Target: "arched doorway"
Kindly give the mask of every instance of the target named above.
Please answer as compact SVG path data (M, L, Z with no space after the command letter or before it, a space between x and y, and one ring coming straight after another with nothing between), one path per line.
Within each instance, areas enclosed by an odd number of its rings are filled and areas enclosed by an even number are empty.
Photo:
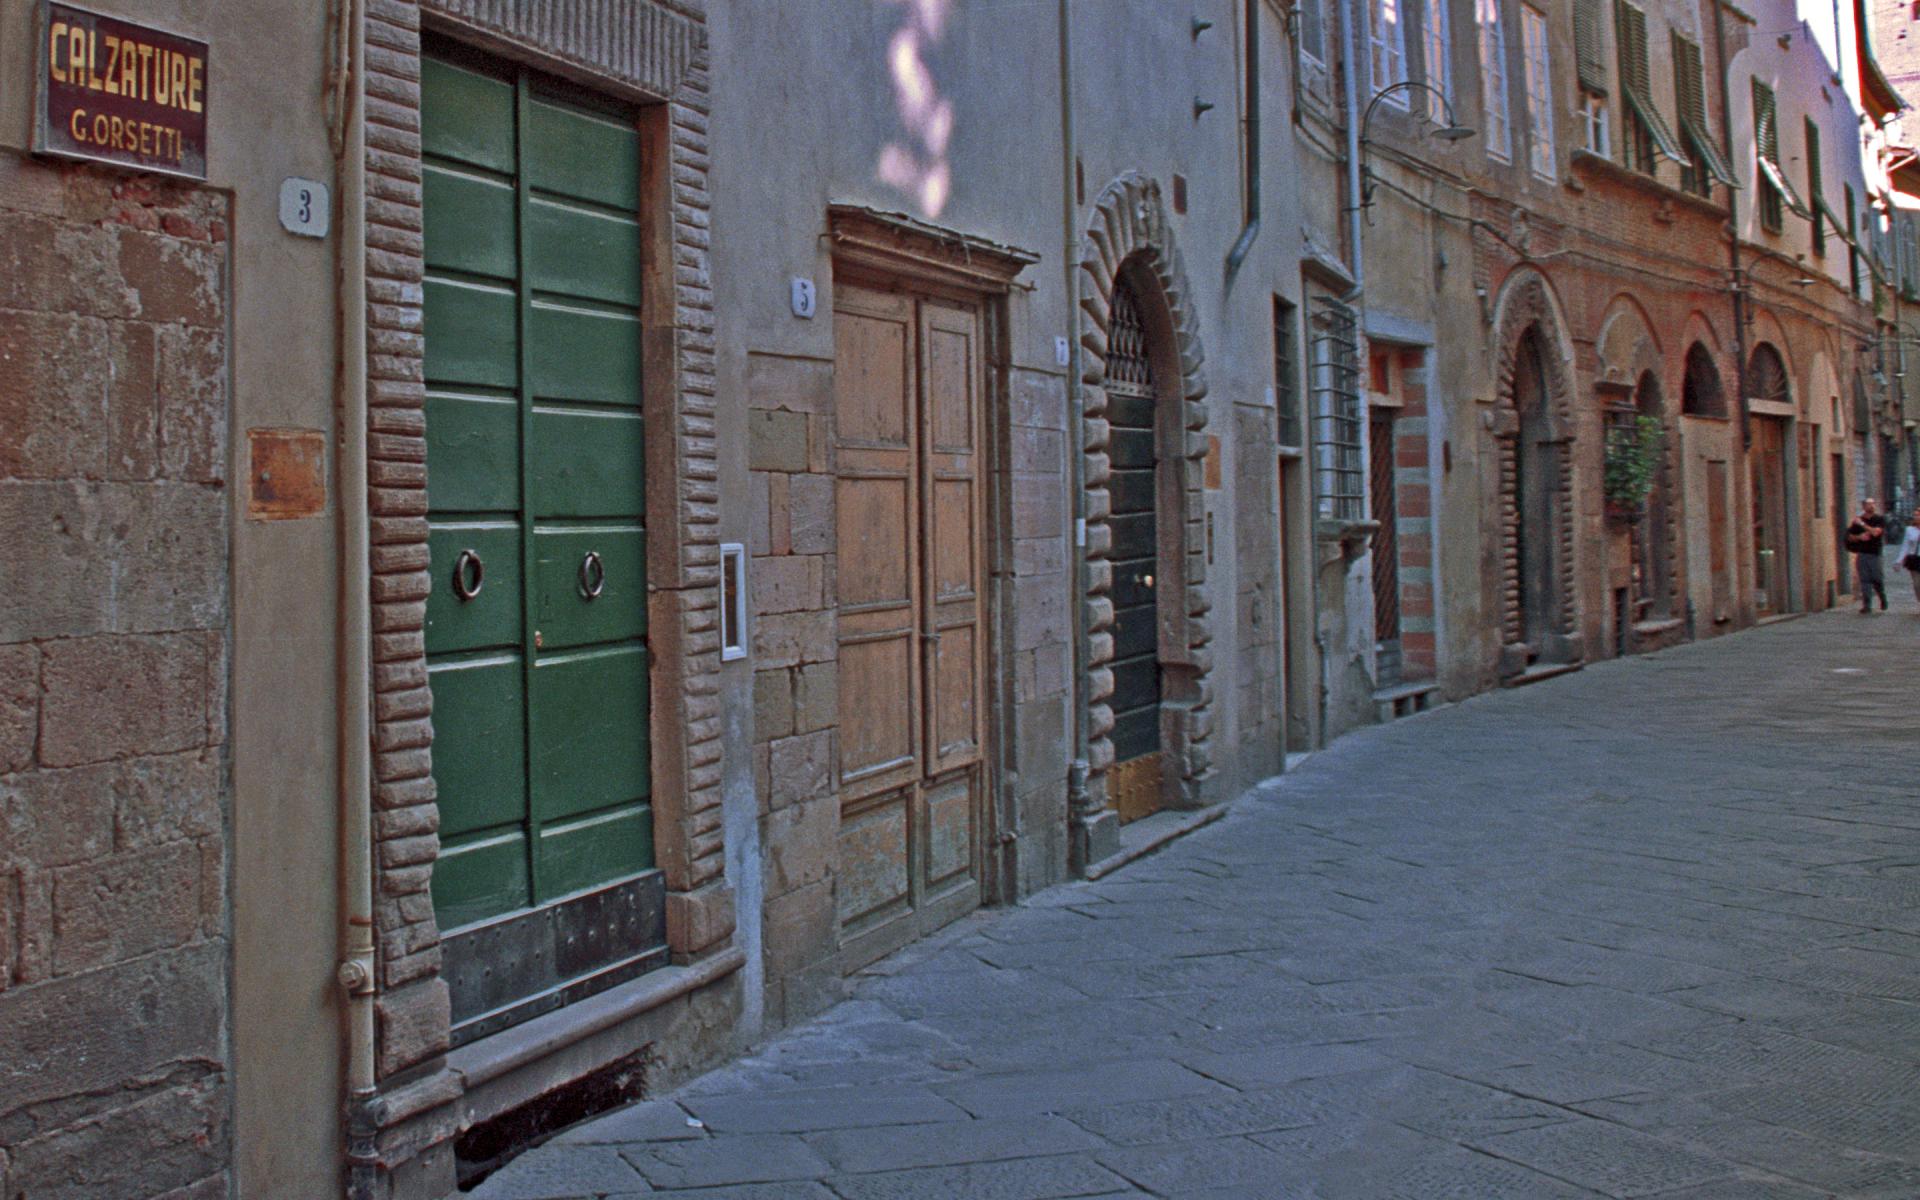
M1731 457L1724 449L1715 449L1700 466L1699 485L1704 489L1705 554L1694 550L1689 573L1706 581L1707 618L1716 626L1732 619L1735 588L1733 565L1737 557L1732 541L1728 462ZM1681 410L1684 416L1724 422L1730 414L1720 372L1708 347L1697 340L1688 348L1683 378ZM1711 444L1723 447L1725 434L1715 434ZM1697 538L1698 524L1689 524L1689 541Z
M1131 172L1112 181L1096 199L1081 250L1081 307L1091 322L1077 397L1084 429L1085 592L1081 607L1086 637L1082 691L1086 728L1086 784L1072 786L1069 856L1077 871L1117 850L1121 795L1128 817L1161 807L1196 807L1215 776L1211 759L1211 606L1203 551L1207 394L1198 321L1159 185Z
M1750 408L1752 412L1749 470L1754 559L1754 601L1760 616L1790 611L1789 545L1790 521L1791 420L1794 409L1790 384L1784 361L1775 347L1762 341L1750 356L1747 377Z
M1520 641L1526 645L1528 662L1541 658L1548 637L1560 629L1559 557L1557 512L1560 488L1561 448L1554 439L1546 385L1544 360L1538 328L1529 328L1522 336L1516 353L1511 396L1518 418L1513 471L1516 483Z
M1644 427L1646 417L1658 423L1659 458L1638 524L1634 527L1635 620L1656 622L1668 620L1673 614L1673 552L1671 530L1673 511L1671 476L1672 448L1669 444L1672 432L1666 419L1663 394L1656 376L1650 371L1643 373L1635 388L1634 411Z
M1111 593L1113 607L1112 656L1113 765L1109 779L1109 796L1123 824L1163 808L1163 702L1167 691L1161 643L1161 594L1178 594L1163 549L1179 543L1178 503L1163 506L1168 460L1163 444L1159 380L1166 374L1154 361L1165 356L1164 339L1152 333L1141 300L1140 264L1129 261L1114 284L1109 321L1105 384L1110 442L1109 502Z

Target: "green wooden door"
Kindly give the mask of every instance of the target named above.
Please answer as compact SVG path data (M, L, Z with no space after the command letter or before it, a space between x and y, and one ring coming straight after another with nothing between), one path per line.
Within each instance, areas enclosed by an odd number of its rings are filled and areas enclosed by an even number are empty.
M442 843L431 890L446 943L457 1042L495 1029L655 966L665 958L661 883L654 865L650 793L641 373L640 141L631 119L563 99L530 75L466 56L425 60L422 69L429 536L433 581L426 628Z

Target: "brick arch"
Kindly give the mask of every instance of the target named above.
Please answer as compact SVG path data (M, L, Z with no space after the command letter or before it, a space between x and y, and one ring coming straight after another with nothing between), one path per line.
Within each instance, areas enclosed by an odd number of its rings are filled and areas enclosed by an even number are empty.
M1496 418L1493 422L1500 476L1497 497L1500 519L1498 588L1502 643L1499 674L1518 674L1526 668L1524 594L1520 560L1521 506L1518 447L1521 423L1514 386L1525 336L1534 332L1541 349L1541 372L1553 442L1570 447L1575 426L1574 386L1565 325L1543 277L1529 271L1505 287L1496 320ZM1575 558L1574 488L1569 451L1557 456L1554 583L1555 593L1554 647L1535 648L1540 657L1575 662L1583 656L1576 625L1574 564Z
M1173 759L1171 805L1188 808L1200 802L1202 785L1211 777L1211 604L1203 554L1205 428L1208 420L1204 355L1191 293L1157 182L1135 172L1115 178L1096 199L1080 246L1079 305L1087 318L1080 341L1086 352L1078 392L1084 431L1087 585L1082 601L1088 644L1085 687L1089 722L1088 779L1080 811L1072 814L1076 830L1093 825L1110 809L1106 773L1112 763L1113 625L1107 398L1104 386L1107 340L1115 288L1123 277L1133 286L1150 330L1160 405L1178 404L1180 523L1186 535L1180 604L1161 640L1163 667L1172 667L1176 686L1162 704L1174 721L1166 751Z

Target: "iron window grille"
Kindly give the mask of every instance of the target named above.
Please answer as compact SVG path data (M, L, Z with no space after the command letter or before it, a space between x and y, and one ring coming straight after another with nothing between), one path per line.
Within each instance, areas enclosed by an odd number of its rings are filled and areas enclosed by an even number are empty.
M1362 400L1357 321L1354 309L1329 296L1315 297L1310 334L1313 467L1317 516L1340 522L1360 522L1366 519L1364 441L1366 433Z
M1294 306L1276 295L1273 303L1274 387L1278 419L1278 439L1281 446L1298 449L1303 443L1297 372L1299 368Z

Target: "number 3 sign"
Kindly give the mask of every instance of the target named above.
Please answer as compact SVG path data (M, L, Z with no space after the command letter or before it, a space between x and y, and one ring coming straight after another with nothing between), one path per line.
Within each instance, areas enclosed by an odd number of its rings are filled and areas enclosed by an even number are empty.
M321 182L295 177L283 180L279 196L279 215L282 226L291 234L324 239L329 232L330 218L330 198L327 186Z

